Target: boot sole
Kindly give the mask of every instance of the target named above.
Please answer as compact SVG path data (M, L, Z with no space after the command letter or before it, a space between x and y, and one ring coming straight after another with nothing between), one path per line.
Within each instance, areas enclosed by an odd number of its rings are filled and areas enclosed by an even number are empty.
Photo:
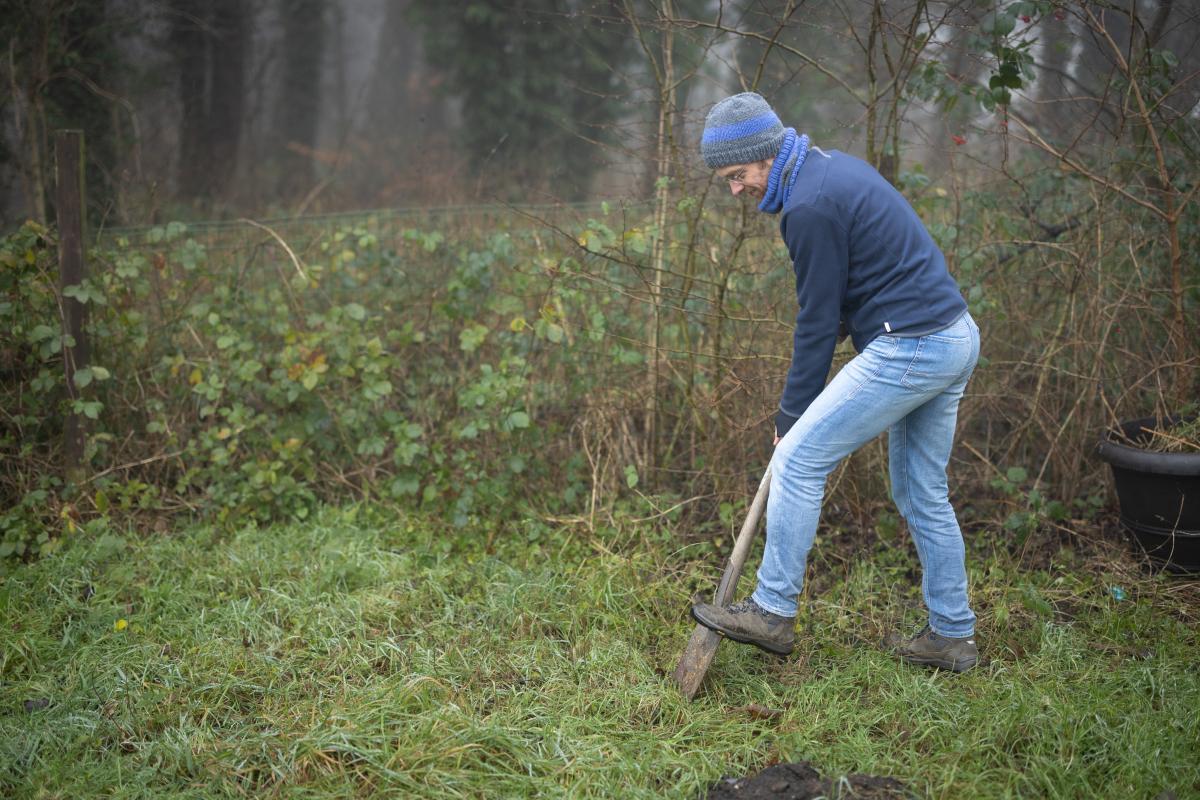
M725 637L739 643L752 645L773 655L782 656L790 655L795 646L788 646L786 649L756 640L744 637L739 634L729 631L719 625L704 619L697 615L694 607L689 610L692 617L697 623Z
M906 663L921 666L928 666L946 670L961 674L977 666L979 659L952 660L914 656L899 653L899 658Z

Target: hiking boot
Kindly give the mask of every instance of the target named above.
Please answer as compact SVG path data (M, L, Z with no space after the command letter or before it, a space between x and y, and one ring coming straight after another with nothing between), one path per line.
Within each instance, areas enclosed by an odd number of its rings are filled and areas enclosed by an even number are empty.
M935 667L959 673L965 672L975 667L978 661L978 651L974 636L959 638L946 637L933 632L928 625L912 640L904 641L895 633L884 644L902 660L908 663Z
M727 606L720 606L704 603L694 604L691 609L691 614L698 623L735 641L754 645L768 652L778 655L787 655L792 651L795 639L794 628L794 618L777 615L762 608L749 597L741 602Z

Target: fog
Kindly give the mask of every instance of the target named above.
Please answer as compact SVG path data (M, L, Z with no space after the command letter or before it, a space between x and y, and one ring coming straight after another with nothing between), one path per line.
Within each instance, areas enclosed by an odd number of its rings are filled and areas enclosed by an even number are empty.
M820 143L864 155L893 180L912 167L934 175L950 167L955 143L969 138L992 153L1003 152L1001 118L976 98L1011 52L1024 76L1010 106L1054 135L1072 136L1071 123L1091 113L1112 131L1120 127L1119 103L1101 91L1115 67L1108 48L1081 25L1073 3L1038 14L1033 3L1010 4L1012 30L998 30L991 8L964 2L760 2L756 0L451 0L13 0L2 21L6 46L1 160L0 221L7 229L27 218L47 219L52 206L52 131L79 127L87 138L90 218L101 225L145 224L169 218L219 218L242 214L287 215L362 208L507 202L542 203L651 195L657 180L704 181L694 153L705 108L727 93L753 88L767 95L790 123ZM1136 26L1115 10L1105 24L1118 40L1170 50L1184 70L1196 60L1197 11L1171 2L1142 2ZM1196 108L1191 87L1169 98L1177 114Z

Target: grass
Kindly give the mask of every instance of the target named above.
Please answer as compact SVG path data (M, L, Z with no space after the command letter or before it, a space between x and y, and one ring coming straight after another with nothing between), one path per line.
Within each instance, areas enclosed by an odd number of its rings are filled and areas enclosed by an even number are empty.
M1042 571L1019 570L1009 557L980 551L971 556L973 592L987 664L962 677L898 665L874 645L890 627L922 623L910 547L883 544L871 558L839 556L837 540L819 545L794 657L783 661L726 642L696 703L683 702L668 678L691 630L683 611L693 589L715 585L718 558L705 544L673 550L664 531L643 528L592 536L522 527L493 531L491 553L483 530L455 533L417 519L388 519L372 510L327 511L313 522L223 534L201 526L161 537L98 532L70 543L57 555L10 572L0 585L0 795L19 797L534 797L698 797L721 776L751 773L775 761L809 760L827 776L856 772L894 776L929 798L1152 796L1169 789L1179 798L1200 795L1200 660L1196 585L1141 574L1118 559L1063 555ZM751 703L780 713L751 713Z

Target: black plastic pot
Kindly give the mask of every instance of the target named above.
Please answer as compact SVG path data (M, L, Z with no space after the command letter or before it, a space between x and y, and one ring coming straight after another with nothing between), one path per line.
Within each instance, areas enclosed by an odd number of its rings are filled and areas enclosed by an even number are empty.
M1155 429L1161 420L1151 417L1121 423L1119 431L1108 431L1101 439L1097 452L1111 466L1120 508L1121 523L1135 545L1155 563L1172 572L1200 575L1200 453L1165 453L1138 448L1151 437L1146 429ZM1179 419L1164 420L1169 425L1177 424Z

